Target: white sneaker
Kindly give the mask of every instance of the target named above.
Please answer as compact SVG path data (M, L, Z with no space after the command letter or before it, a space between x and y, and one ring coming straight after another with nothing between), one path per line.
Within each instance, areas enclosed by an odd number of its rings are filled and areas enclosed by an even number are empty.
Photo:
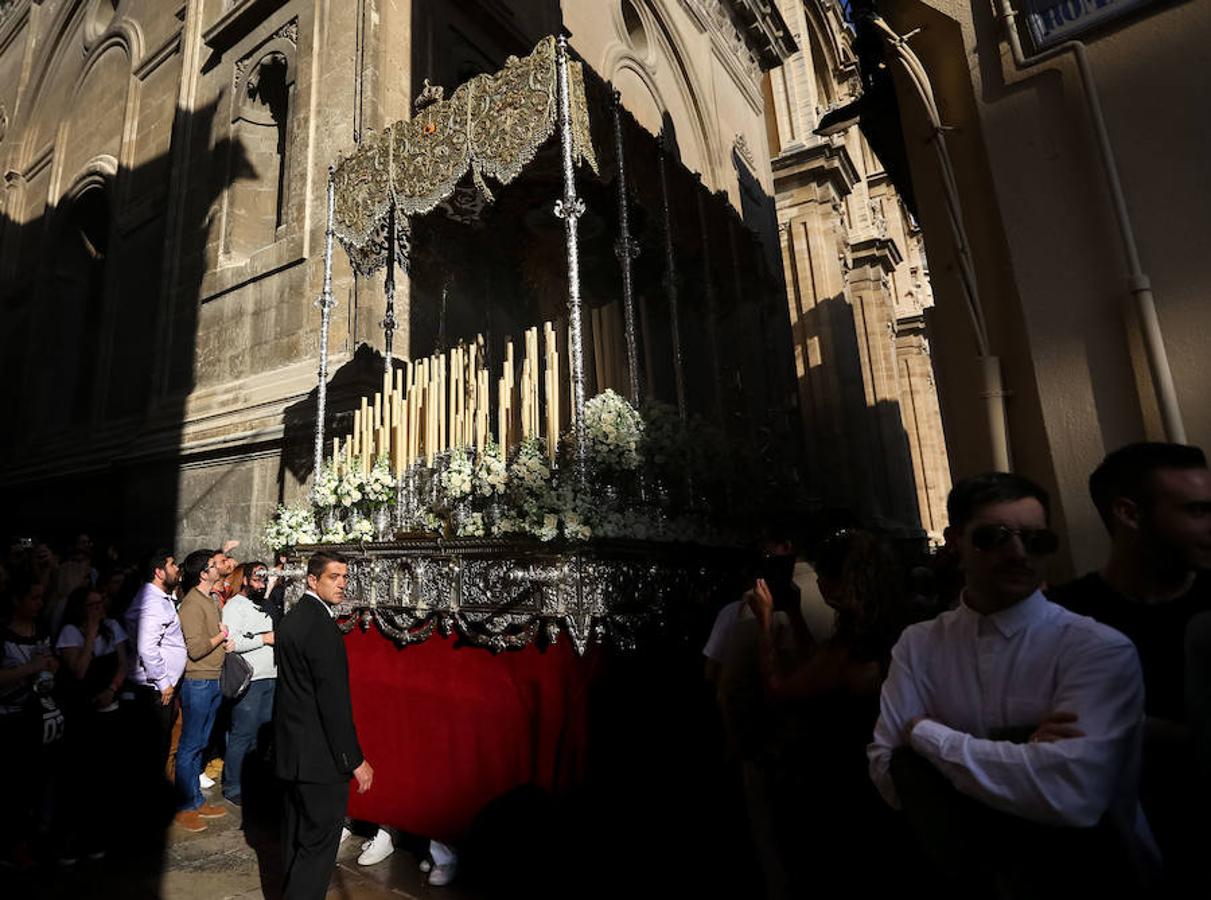
M457 872L457 863L449 863L451 864L437 865L433 866L428 876L428 885L437 887L448 885L455 879Z
M205 790L211 788L215 785L215 781L203 772L199 775L199 781L201 788Z
M351 830L347 827L342 827L339 843L343 844L352 834Z
M395 850L390 834L384 829L380 828L368 845L358 858L357 863L362 866L374 865L388 858Z

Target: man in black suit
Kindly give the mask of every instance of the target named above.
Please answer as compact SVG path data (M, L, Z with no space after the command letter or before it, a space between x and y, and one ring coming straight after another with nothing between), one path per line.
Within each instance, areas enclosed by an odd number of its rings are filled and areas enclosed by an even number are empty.
M307 571L307 590L283 620L276 633L277 689L275 708L276 774L288 784L283 825L284 898L323 898L336 860L342 824L347 807L349 778L356 778L360 794L370 789L374 770L364 758L357 740L350 699L347 656L332 608L343 600L348 578L346 558L338 554L319 551L310 558Z

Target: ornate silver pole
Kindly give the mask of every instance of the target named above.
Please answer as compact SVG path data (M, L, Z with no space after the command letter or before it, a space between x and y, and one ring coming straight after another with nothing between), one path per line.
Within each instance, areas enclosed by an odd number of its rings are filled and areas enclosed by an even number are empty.
M384 331L384 351L386 373L392 373L393 335L397 324L394 313L395 286L396 235L395 206L393 202L389 208L388 217L387 238L388 244L385 283L385 315L381 323Z
M678 303L678 292L675 255L674 251L666 165L666 153L663 145L659 153L659 170L662 200L662 210L664 221L666 268L664 279L666 292L668 297L672 339L676 397L679 416L684 420L687 415L684 379L682 347L680 339Z
M555 215L564 220L569 284L569 310L570 332L569 351L573 383L573 404L576 453L575 466L578 481L582 487L587 479L587 433L585 417L585 394L578 242L578 220L585 210L585 205L576 192L572 147L573 141L570 102L570 87L567 37L561 34L557 41L557 62L559 97L559 109L564 195L554 206Z
M629 389L632 402L638 406L640 402L640 382L638 362L633 291L633 276L632 263L639 253L639 245L630 235L628 191L623 144L620 92L615 89L612 96L615 152L617 161L617 185L619 228L619 236L614 249L621 268L623 291L624 324L629 376Z
M325 233L323 288L317 304L321 311L320 354L317 391L317 409L313 477L317 483L322 466L326 408L326 387L328 372L328 351L331 311L336 304L332 291L332 261L334 232L335 190L334 181L335 167L331 164L328 171L327 194L327 221Z

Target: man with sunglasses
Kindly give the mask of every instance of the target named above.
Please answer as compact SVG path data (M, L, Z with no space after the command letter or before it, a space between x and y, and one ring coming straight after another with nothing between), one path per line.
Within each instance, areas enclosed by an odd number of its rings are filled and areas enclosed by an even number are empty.
M1211 471L1201 448L1177 444L1148 442L1127 445L1109 454L1089 478L1090 495L1110 535L1110 553L1102 568L1048 592L1048 598L1077 613L1094 618L1129 636L1139 653L1144 677L1146 714L1141 791L1144 807L1163 851L1168 877L1177 883L1192 877L1207 837L1193 826L1204 818L1191 789L1195 767L1194 733L1207 724L1199 721L1197 689L1187 684L1187 667L1194 659L1187 647L1192 619L1211 610Z
M949 495L947 541L956 548L966 580L959 607L905 630L895 647L881 697L881 712L868 753L872 779L889 804L900 809L941 875L970 891L976 884L990 894L1023 896L1065 888L1121 887L1144 880L1155 848L1136 795L1144 697L1138 657L1130 641L1116 631L1050 602L1041 593L1046 557L1059 546L1048 525L1049 497L1041 487L1015 474L991 473L959 481Z

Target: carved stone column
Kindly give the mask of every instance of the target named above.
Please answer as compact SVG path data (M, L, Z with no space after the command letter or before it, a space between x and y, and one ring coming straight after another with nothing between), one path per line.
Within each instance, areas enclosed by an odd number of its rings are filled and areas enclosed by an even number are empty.
M862 432L866 443L863 463L869 467L869 477L876 490L876 510L885 525L912 532L919 527L918 505L913 488L913 473L908 438L902 418L900 385L897 365L895 304L890 277L902 258L894 241L876 234L851 245L852 268L849 285L865 410Z

